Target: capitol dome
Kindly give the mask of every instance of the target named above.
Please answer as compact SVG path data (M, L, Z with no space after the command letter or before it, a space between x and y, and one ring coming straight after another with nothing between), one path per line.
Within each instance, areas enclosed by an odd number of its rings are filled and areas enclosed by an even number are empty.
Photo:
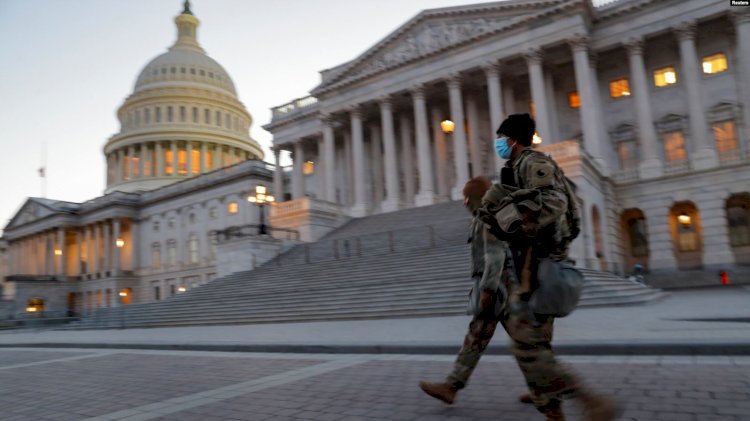
M192 14L189 1L185 1L184 10L175 19L178 40L167 51L150 61L139 74L133 92L124 102L117 112L121 127L120 132L110 138L104 148L108 171L106 194L115 191L135 192L151 190L174 182L251 159L263 160L263 153L259 144L248 135L253 119L238 98L234 84L226 70L206 53L197 40L198 19Z

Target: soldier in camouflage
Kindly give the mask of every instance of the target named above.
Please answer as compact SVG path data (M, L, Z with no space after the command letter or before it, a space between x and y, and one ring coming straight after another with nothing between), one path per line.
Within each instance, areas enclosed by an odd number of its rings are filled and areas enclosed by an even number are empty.
M526 380L530 392L520 397L521 402L532 403L550 421L563 421L562 398L577 397L583 401L587 421L614 421L618 410L613 400L592 392L583 386L579 378L558 363L551 348L554 318L535 314L529 310L528 300L535 287L536 262L541 258L566 259L569 243L577 236L580 224L580 214L569 182L553 160L546 155L530 148L536 124L528 114L510 115L497 130L496 150L500 157L508 160L501 173L501 185L484 185L486 192L481 201L477 201L476 181L472 179L464 190L466 207L475 215L472 222L472 271L482 270L480 305L481 311L473 319L452 371L444 383L421 382L420 387L428 394L449 404L453 402L458 391L464 387L493 335L499 321L511 339L511 350ZM503 302L502 312L494 311L498 299ZM525 269L532 274L525 281L522 275ZM481 246L474 243L481 237Z

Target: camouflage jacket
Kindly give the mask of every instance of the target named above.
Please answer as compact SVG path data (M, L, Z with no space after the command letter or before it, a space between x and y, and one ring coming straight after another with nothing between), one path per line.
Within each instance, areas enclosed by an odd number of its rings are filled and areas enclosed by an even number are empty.
M490 233L488 225L482 222L478 217L472 218L470 231L471 235L469 239L471 247L471 269L472 279L480 279L478 286L480 290L489 290L497 292L501 303L507 302L508 292L511 288L510 279L503 276L503 270L510 262L511 257L508 244Z
M550 156L526 147L514 159L507 161L506 166L512 169L515 186L502 185L511 197L511 204L504 206L495 213L495 218L503 231L511 234L517 232L523 223L536 224L537 230L531 241L537 251L537 257L548 257L560 260L567 258L569 244L575 239L580 230L580 212L571 186L564 174Z

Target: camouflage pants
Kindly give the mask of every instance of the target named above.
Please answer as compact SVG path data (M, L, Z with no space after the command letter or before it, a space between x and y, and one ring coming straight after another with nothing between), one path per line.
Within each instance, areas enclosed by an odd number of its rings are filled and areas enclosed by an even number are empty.
M483 352L491 340L498 322L502 324L511 339L511 350L524 376L535 406L541 412L552 407L559 406L563 398L572 397L579 389L578 379L557 362L551 347L554 317L536 318L528 309L527 304L519 300L517 293L510 296L508 315L499 319L489 316L477 316L470 322L468 331L452 371L446 381L459 389L465 387Z

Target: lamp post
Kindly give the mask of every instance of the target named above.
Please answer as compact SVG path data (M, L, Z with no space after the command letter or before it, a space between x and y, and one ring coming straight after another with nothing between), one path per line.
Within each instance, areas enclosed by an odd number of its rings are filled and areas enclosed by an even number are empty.
M260 218L259 235L266 235L267 233L266 226L264 220L264 208L266 204L271 204L275 202L274 196L266 195L267 191L265 186L259 185L255 187L255 196L249 196L247 200L251 203L255 203L259 205L260 209Z

